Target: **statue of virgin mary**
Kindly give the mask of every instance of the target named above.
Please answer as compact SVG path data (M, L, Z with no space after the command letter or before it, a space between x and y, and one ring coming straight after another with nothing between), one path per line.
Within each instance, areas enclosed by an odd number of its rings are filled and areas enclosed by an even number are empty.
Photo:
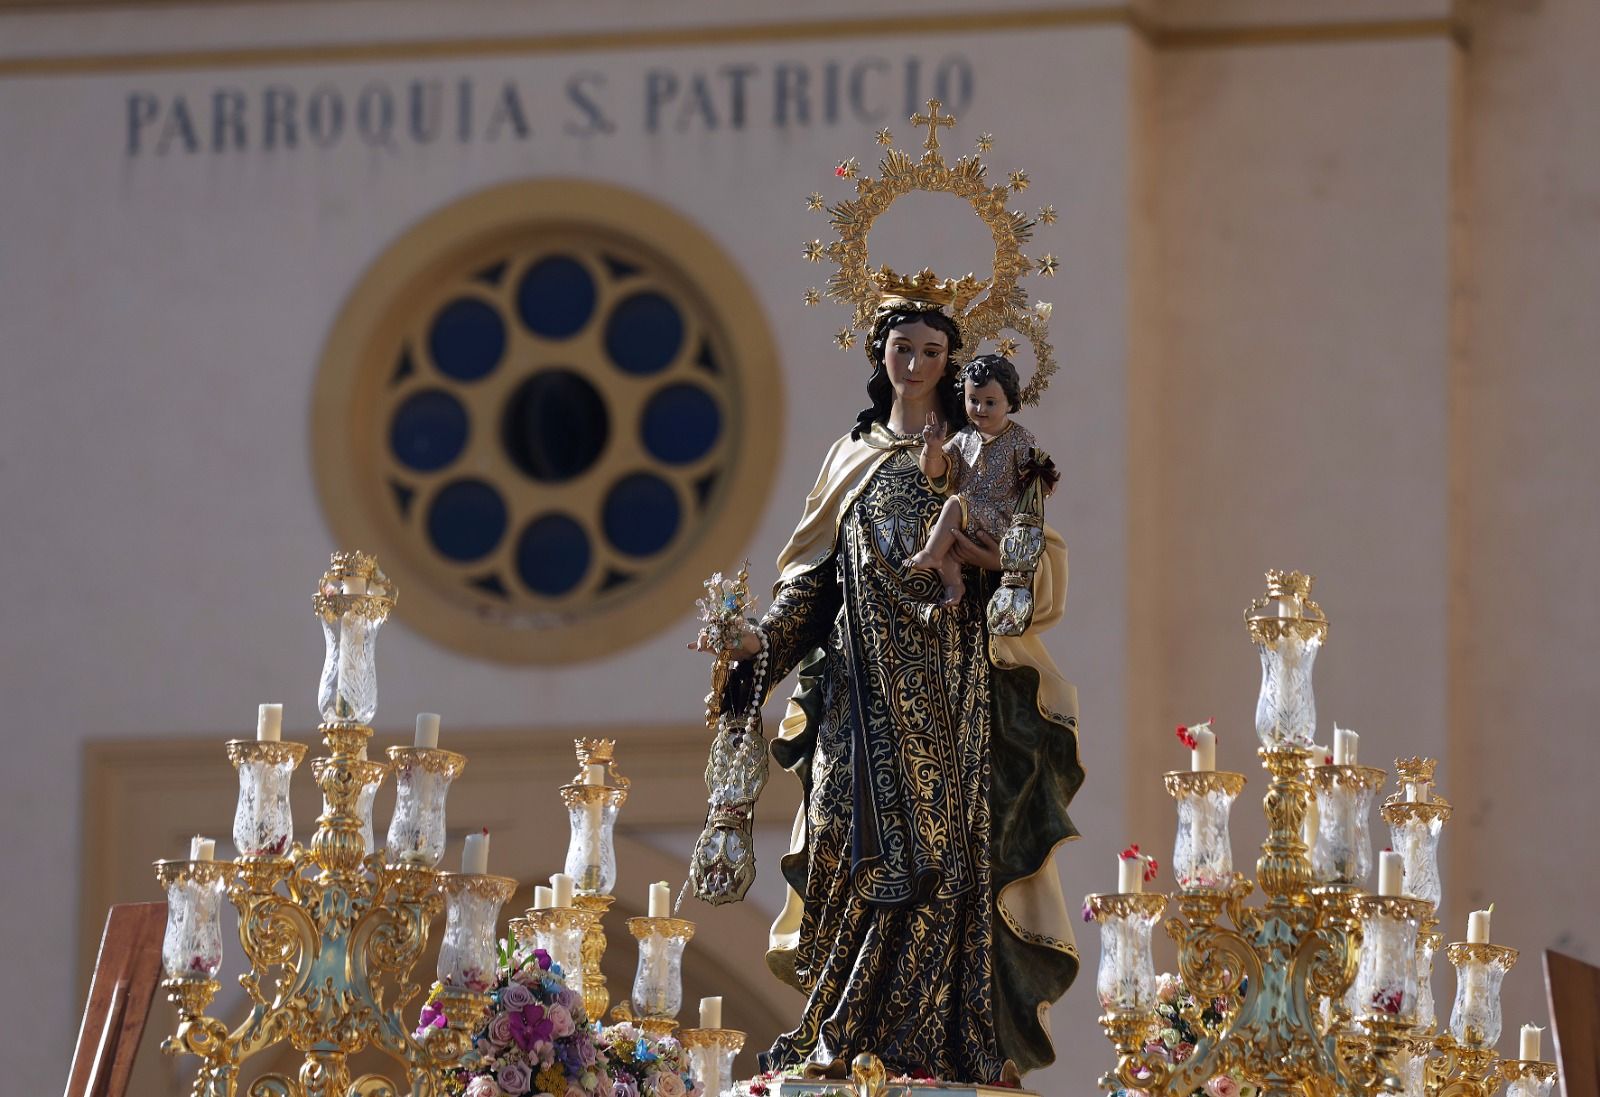
M1048 525L1031 579L1031 618L1018 636L991 631L985 609L1005 567L999 545L985 536L963 537L956 550L967 568L967 594L955 606L941 607L937 575L907 566L940 511L946 485L927 479L917 463L924 431L936 423L952 433L966 423L954 374L963 347L960 326L945 310L949 293L918 296L903 291L879 302L867 335L869 405L827 452L794 534L779 558L772 605L745 633L723 707L729 712L749 702L752 657L763 651L771 682L798 677L771 755L802 782L805 797L782 868L788 899L772 930L768 960L773 972L808 996L797 1025L774 1042L765 1061L769 1069L838 1064L870 1051L894 1074L918 1073L962 1082L995 1083L1054 1061L1043 1013L1071 985L1080 963L1052 854L1076 833L1066 810L1084 777L1078 754L1076 695L1038 639L1061 615L1067 579L1066 546Z

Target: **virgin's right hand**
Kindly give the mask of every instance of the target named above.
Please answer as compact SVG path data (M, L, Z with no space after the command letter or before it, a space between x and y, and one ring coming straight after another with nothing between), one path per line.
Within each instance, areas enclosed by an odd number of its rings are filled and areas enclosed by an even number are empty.
M741 659L757 655L760 650L760 641L758 633L747 621L742 624L741 644L733 653L734 659ZM706 630L702 629L693 641L686 645L688 649L716 655L721 654L721 649L711 642Z

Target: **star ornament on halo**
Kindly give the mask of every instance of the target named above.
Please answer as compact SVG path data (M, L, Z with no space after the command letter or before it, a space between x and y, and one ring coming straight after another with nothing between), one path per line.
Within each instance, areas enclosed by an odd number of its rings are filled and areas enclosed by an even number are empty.
M807 210L814 211L823 209L825 204L824 196L818 192L812 192L808 197L806 201Z
M993 135L989 133L981 133L976 142L976 148L981 153L987 153L992 151L994 143Z
M835 169L835 176L841 178L853 178L857 176L859 168L856 158L852 157L840 162Z
M1009 179L1009 183L1011 190L1015 193L1019 193L1027 189L1030 183L1030 180L1025 170L1020 169L1010 172Z
M1046 253L1038 262L1038 273L1045 277L1054 277L1057 271L1059 264L1057 257L1051 254Z
M805 291L804 298L805 305L810 306L817 305L820 301L820 293L818 289L814 287L810 287Z
M813 240L806 243L803 254L805 259L810 262L816 263L821 261L824 255L824 246L820 240Z
M835 335L835 340L841 349L848 350L854 346L856 336L854 331L849 328L843 328Z
M875 138L878 145L883 146L889 146L893 144L893 138L890 130L886 128L877 131Z
M1015 357L1020 348L1020 344L1018 340L1010 337L1000 339L997 346L999 355L1009 359Z

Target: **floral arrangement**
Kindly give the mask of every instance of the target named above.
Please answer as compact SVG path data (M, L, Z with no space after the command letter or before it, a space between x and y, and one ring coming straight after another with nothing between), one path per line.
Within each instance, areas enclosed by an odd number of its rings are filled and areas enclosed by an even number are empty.
M1172 1065L1183 1063L1192 1055L1202 1032L1220 1027L1239 1004L1236 997L1225 995L1201 1001L1189 990L1175 974L1163 973L1157 977L1157 1033L1146 1045L1146 1052L1159 1056ZM1258 1087L1235 1069L1212 1077L1192 1093L1190 1097L1257 1097ZM1143 1091L1118 1090L1114 1092L1113 1097L1144 1097ZM1241 984L1240 995L1246 990L1246 984Z
M650 1040L631 1022L622 1022L601 1030L598 1039L611 1082L614 1097L704 1097L704 1087L693 1078L687 1054L681 1043L671 1036Z
M567 987L560 968L543 948L524 952L502 942L498 979L489 989L491 1000L486 1022L474 1034L472 1044L478 1059L468 1068L456 1072L446 1084L447 1093L460 1097L640 1097L614 1087L594 1032L587 1021L580 993ZM436 999L441 988L437 983L422 1011L416 1037L425 1040L429 1028L442 1027L448 1022Z

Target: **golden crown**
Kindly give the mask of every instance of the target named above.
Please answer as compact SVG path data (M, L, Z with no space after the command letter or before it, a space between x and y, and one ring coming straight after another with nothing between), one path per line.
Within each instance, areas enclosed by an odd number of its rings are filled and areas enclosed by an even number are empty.
M975 298L990 285L988 280L979 280L970 273L958 279L941 277L928 267L911 276L901 276L885 264L870 276L877 289L879 304L922 303L942 308L953 308L958 314L964 312Z
M833 171L836 178L855 181L855 197L829 205L820 192L810 195L807 208L827 213L837 238L825 244L820 238L806 242L803 255L810 262L830 261L836 265L825 294L854 307L851 323L834 337L840 348L851 349L860 333L869 333L883 306L899 304L946 311L962 330L964 344L974 349L986 339L999 342L1002 353L1014 352L1018 340L1000 337L1003 330L1017 333L1034 345L1036 368L1022 395L1023 402L1034 406L1056 367L1046 333L1050 307L1041 304L1030 309L1018 281L1031 272L1053 278L1059 264L1053 253L1032 259L1022 251L1036 224L1054 224L1056 211L1047 204L1034 216L1007 207L1010 199L1030 186L1026 171L1010 171L1006 183L991 183L980 155L966 155L949 164L938 148L940 131L955 124L938 99L929 99L926 112L911 115L911 124L928 129L920 158L889 146L875 179L862 173L854 157L840 162ZM867 237L875 221L898 199L914 191L949 194L963 199L989 230L995 246L992 275L981 280L971 273L958 279L942 278L928 268L906 278L883 265L874 271L868 259ZM984 133L976 140L977 153L988 153L993 146L993 136ZM823 293L813 286L804 293L807 305L819 304ZM879 145L892 146L893 137L886 128L876 134Z

